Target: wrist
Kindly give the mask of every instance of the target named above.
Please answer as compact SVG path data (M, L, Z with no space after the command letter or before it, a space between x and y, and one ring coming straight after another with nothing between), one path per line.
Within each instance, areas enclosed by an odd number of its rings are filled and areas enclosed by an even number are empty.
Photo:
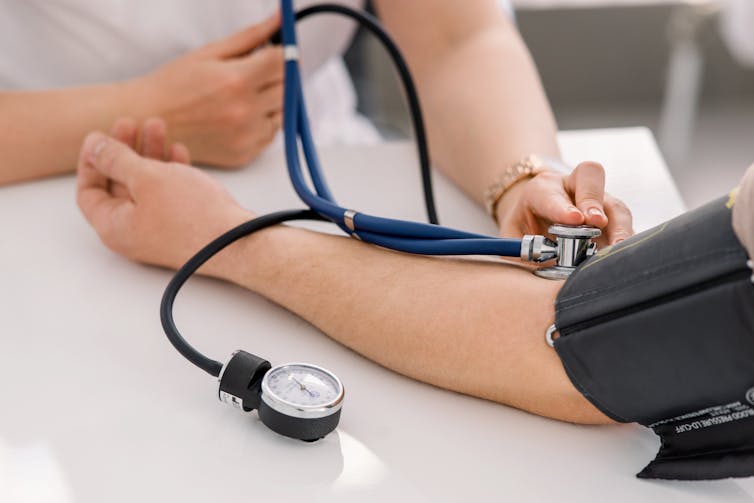
M235 241L226 247L200 268L199 272L205 275L232 282L238 283L237 278L245 261L249 261L249 241L259 232ZM255 218L255 214L238 206L230 209L224 213L221 224L217 225L217 231L207 239L201 246L205 245L222 234L251 219ZM255 261L252 256L251 262Z
M515 209L520 203L524 191L526 186L534 177L528 177L518 181L507 189L504 194L502 194L497 203L494 210L493 219L497 225L499 230L503 230L507 221L508 217L514 213Z
M514 186L519 185L521 181L526 180L535 176L540 168L534 161L536 158L530 154L517 162L506 167L493 181L487 188L484 195L485 206L488 214L499 226L498 211L501 202L505 195L509 193Z
M278 281L282 269L286 268L286 263L300 263L303 256L298 252L302 247L302 240L309 232L303 229L281 224L260 230L242 238L229 246L217 256L213 268L207 274L222 280L234 283L257 293L265 293L266 285ZM241 218L234 226L249 220L258 216L246 211L245 217Z
M490 217L500 226L504 215L509 212L512 207L510 201L516 201L521 198L513 195L521 192L528 181L543 173L549 172L566 174L570 172L570 168L558 159L531 153L516 163L509 166L502 171L487 188L484 196L485 206Z
M118 84L121 98L120 116L124 116L131 117L138 121L144 120L150 117L162 117L164 109L157 91L159 86L154 80L154 74L151 73L124 81Z
M169 142L180 142L184 144L190 149L193 161L199 162L202 158L201 143L193 141L196 136L196 126L204 122L203 112L197 112L196 103L186 102L185 97L180 89L171 84L171 73L163 67L151 73L137 77L123 83L125 89L127 89L129 107L123 115L142 121L152 117L158 117L164 120L168 127L167 132ZM200 128L198 132L203 134L207 131Z

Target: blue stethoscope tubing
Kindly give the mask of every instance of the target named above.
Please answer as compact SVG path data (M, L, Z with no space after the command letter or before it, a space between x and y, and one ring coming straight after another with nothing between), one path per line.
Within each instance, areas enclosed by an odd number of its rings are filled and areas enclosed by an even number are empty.
M318 214L336 224L345 232L365 242L403 252L426 255L490 255L519 257L521 252L521 239L491 237L436 225L375 216L350 210L337 205L322 173L307 115L298 60L298 50L295 27L296 17L291 0L281 0L282 22L282 41L286 57L285 69L283 125L285 150L289 176L296 192L303 202ZM299 140L314 191L310 188L303 175L299 153Z

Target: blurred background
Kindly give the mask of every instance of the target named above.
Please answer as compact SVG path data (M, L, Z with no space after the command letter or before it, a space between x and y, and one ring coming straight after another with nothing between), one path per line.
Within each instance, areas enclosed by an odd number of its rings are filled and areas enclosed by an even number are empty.
M754 59L736 44L736 29L754 41L754 17L747 19L729 10L728 0L513 0L519 29L531 52L540 72L560 129L580 129L645 125L653 130L688 207L692 208L731 189L748 166L754 162ZM379 46L367 34L359 33L346 58L357 86L361 110L373 120L388 138L407 137L410 131L402 97L389 62ZM754 0L740 0L751 3L754 11Z

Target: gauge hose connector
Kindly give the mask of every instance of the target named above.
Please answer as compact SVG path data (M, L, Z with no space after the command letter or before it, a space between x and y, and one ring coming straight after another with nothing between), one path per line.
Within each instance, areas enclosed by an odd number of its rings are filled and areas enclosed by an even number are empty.
M247 412L254 410L259 408L261 389L261 382L264 376L271 368L271 363L257 356L241 350L236 350L225 364L218 377L219 383L218 397L222 402Z

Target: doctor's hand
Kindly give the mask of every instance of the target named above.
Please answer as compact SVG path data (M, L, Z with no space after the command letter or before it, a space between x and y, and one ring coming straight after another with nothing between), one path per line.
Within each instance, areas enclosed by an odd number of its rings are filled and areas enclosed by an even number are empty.
M122 142L96 131L87 136L82 147L78 164L77 204L106 246L132 260L175 269L216 236L255 216L239 205L223 186L201 170L176 162L165 162L142 157ZM221 275L221 264L230 247L200 269L202 273L217 276Z
M241 167L257 157L274 138L282 123L282 106L284 67L282 48L264 45L279 26L279 16L275 15L263 23L251 26L228 37L209 44L166 64L152 73L124 83L126 90L134 95L142 108L140 116L162 116L170 126L171 139L185 143L191 150L197 163L227 168Z
M547 235L547 228L553 223L572 225L587 225L602 228L602 236L597 240L598 246L603 247L623 240L634 234L631 212L623 202L604 191L605 175L603 166L594 162L585 162L578 165L568 176L552 171L545 171L531 178L517 182L505 192L497 207L497 215L501 235L508 237L519 237L525 234L540 234Z

